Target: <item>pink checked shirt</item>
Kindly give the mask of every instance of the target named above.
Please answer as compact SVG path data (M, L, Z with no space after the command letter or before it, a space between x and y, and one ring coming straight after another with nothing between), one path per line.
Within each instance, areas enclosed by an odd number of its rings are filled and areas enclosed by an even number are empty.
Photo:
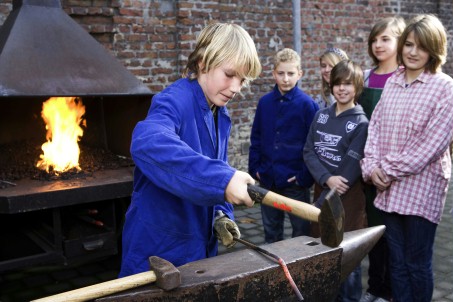
M413 215L420 216L434 223L439 223L444 206L451 172L451 160L449 150L449 145L453 137L453 82L452 78L441 72L435 74L423 73L406 88L405 83L405 77L404 68L400 68L387 82L380 99L372 115L369 126L364 158L360 161L364 180L369 182L373 170L379 166L392 182L390 187L384 191L379 191L374 203L377 208L389 213L394 212L404 215Z

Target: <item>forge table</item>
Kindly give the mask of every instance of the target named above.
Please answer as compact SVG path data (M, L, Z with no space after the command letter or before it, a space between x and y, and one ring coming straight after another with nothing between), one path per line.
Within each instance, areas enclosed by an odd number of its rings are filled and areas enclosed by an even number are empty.
M52 181L42 181L27 179L17 181L16 185L0 190L0 272L39 264L54 263L67 264L75 261L86 260L117 253L120 228L118 223L130 200L133 182L133 166L119 169L98 171L83 179L76 179ZM95 208L96 214L88 214Z

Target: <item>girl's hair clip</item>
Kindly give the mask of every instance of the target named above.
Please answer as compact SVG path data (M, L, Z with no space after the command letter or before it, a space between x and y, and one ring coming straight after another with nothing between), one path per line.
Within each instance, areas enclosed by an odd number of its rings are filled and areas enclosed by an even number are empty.
M326 50L324 54L329 53L334 53L340 57L341 59L346 60L347 60L347 59L344 54L343 51L338 48L332 47L327 49Z

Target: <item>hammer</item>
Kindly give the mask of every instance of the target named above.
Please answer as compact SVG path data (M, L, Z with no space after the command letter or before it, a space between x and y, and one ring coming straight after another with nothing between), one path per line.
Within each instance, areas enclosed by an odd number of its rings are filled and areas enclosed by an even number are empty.
M141 273L101 283L70 291L55 295L42 298L37 300L33 300L32 302L65 302L69 301L73 302L78 301L85 301L90 300L137 287L150 283L155 282L157 286L165 290L170 290L179 287L181 283L180 271L171 263L164 259L152 255L149 260L151 271Z
M331 190L327 193L320 209L310 204L289 198L263 188L255 185L248 184L248 193L252 199L256 202L288 212L303 219L319 223L321 239L321 242L325 245L331 247L338 247L341 243L343 239L345 214L340 197L336 194L335 190Z

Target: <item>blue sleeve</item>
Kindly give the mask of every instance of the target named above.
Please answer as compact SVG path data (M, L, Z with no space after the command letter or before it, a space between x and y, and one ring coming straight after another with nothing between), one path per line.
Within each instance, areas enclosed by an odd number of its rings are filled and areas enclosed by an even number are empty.
M220 210L221 211L230 219L234 221L234 209L233 205L227 202L223 203L225 204L217 205L214 208L215 212L216 211Z
M307 134L306 140L304 146L304 151L306 145L307 147L308 138L310 135L310 129L317 111L319 110L319 106L310 98L308 104L310 105L306 106L304 118L305 122L305 128L308 129ZM302 166L302 170L296 175L296 179L299 185L306 188L312 187L314 180L311 173L306 164L305 154L302 154L304 163Z
M159 96L154 98L147 118L143 121L138 123L132 135L131 154L136 165L149 180L162 189L181 198L187 199L196 204L205 205L223 204L225 202L224 193L229 182L236 170L228 165L224 160L209 157L198 151L210 142L210 138L197 130L197 120L203 119L194 114L195 110L174 97ZM190 97L186 97L186 103L190 103ZM183 132L184 128L189 128L189 131Z
M256 110L251 132L250 140L251 144L249 150L249 159L248 166L249 174L254 178L256 178L256 174L259 170L261 159L261 129L260 102L259 102Z

